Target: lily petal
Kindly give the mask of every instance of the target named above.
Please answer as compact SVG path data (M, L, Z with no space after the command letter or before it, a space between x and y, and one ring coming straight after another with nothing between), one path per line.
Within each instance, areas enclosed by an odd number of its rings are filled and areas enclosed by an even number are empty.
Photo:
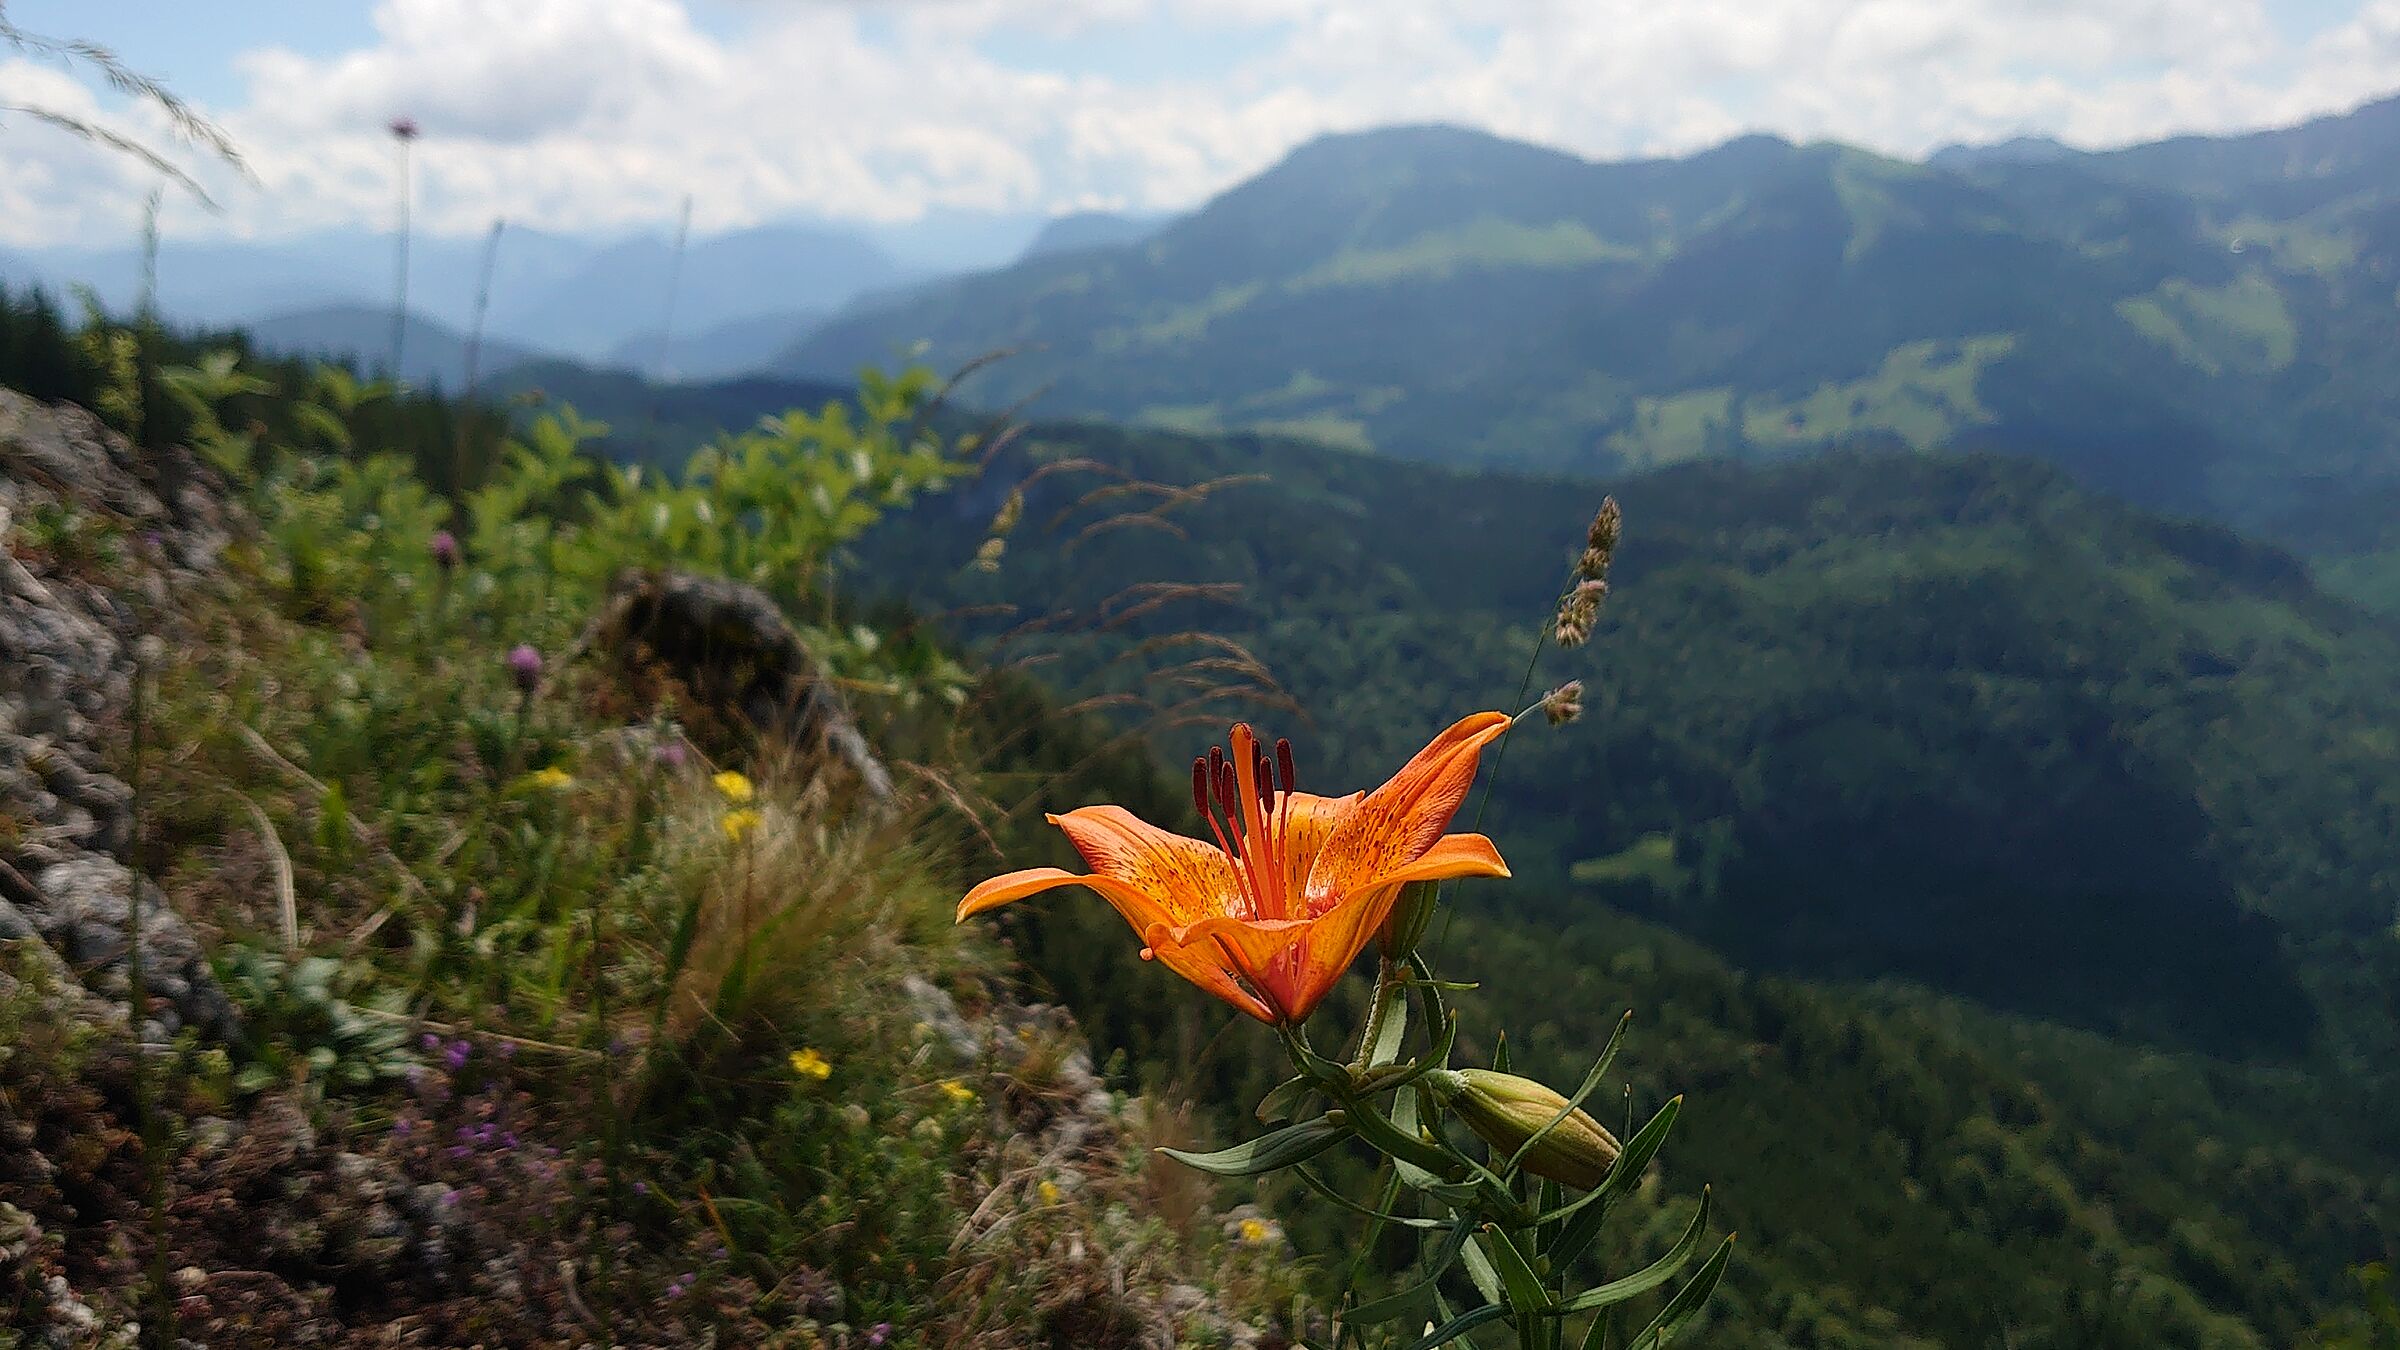
M1467 877L1508 878L1512 873L1493 842L1483 834L1463 833L1443 836L1417 859L1367 881L1356 889L1362 891L1386 887L1396 888L1419 881L1436 881Z
M1423 855L1437 843L1473 783L1482 749L1506 731L1513 720L1504 713L1488 712L1465 717L1440 734L1381 787L1368 794L1325 841L1310 872L1307 889L1311 911L1328 912L1341 898Z
M1096 874L1117 880L1145 895L1177 921L1187 923L1207 915L1240 912L1241 892L1229 859L1216 846L1153 826L1118 806L1102 804L1046 817L1065 833Z
M1062 869L1044 867L1013 872L987 880L971 890L957 908L958 921L1032 895L1067 886L1084 886L1111 904L1146 943L1145 958L1153 957L1182 977L1255 1018L1271 1024L1277 1020L1270 1009L1236 980L1221 958L1206 948L1151 944L1147 934L1170 927L1170 918L1163 907L1134 887L1108 876L1070 874Z
M1277 827L1278 844L1286 871L1286 895L1305 898L1310 872L1327 839L1366 797L1363 791L1336 798L1296 791L1286 796ZM1308 915L1315 913L1314 905L1308 905Z

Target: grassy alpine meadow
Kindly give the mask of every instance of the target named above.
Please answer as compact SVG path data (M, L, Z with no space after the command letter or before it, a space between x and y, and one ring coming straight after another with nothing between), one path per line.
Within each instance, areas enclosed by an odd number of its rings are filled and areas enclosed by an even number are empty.
M54 1343L379 1344L396 1327L432 1344L908 1346L1287 1342L1309 1313L1309 1273L1272 1224L1220 1195L1160 1182L1148 1146L1172 1127L1098 1075L1070 1018L1020 997L1005 949L951 920L972 856L993 856L980 806L987 682L904 623L859 612L835 565L840 546L890 508L967 470L974 443L923 428L936 387L924 371L868 379L854 398L723 440L671 481L616 469L586 454L572 414L541 417L453 496L434 491L416 465L454 458L446 435L388 436L392 388L335 372L209 356L154 372L230 507L213 565L184 566L180 538L133 533L96 511L29 518L8 543L29 574L122 593L146 632L109 745L138 810L128 855L190 926L235 1014L224 1037L189 1029L140 1053L29 965L7 981L0 1117L58 1165L23 1186L1 1182L0 1306ZM627 576L675 574L749 586L793 617L823 720L780 731L604 614Z

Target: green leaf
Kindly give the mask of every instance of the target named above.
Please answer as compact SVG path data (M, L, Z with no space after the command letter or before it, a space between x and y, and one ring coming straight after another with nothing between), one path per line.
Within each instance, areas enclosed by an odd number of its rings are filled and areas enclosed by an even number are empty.
M1454 1159L1444 1147L1421 1138L1413 1127L1406 1131L1398 1127L1371 1104L1346 1096L1343 1101L1350 1130L1366 1143L1403 1165L1410 1165L1426 1175L1424 1182L1409 1176L1409 1184L1423 1191L1432 1189L1426 1182L1439 1183L1445 1179L1438 1174L1453 1167Z
M1340 1113L1329 1113L1314 1120L1294 1125L1214 1153L1194 1153L1166 1147L1157 1151L1188 1166L1220 1176L1250 1176L1272 1171L1310 1159L1341 1141L1350 1131Z
M1289 1118L1308 1094L1316 1089L1315 1081L1304 1074L1287 1080L1268 1092L1261 1100L1255 1110L1256 1117L1261 1123L1272 1124Z
M1462 1258L1472 1282L1490 1304L1500 1305L1504 1303L1502 1283L1489 1255L1480 1242L1470 1241L1462 1250Z
M1497 1225L1486 1224L1476 1239L1497 1271L1512 1309L1527 1314L1550 1311L1552 1302L1538 1275L1508 1233Z
M1555 1268L1563 1271L1579 1258L1597 1236L1609 1206L1633 1186L1659 1150L1679 1114L1682 1096L1670 1099L1651 1120L1626 1143L1618 1159L1601 1185L1567 1208L1543 1219L1570 1218L1552 1254Z
M1625 1301L1665 1284L1688 1263L1696 1253L1704 1236L1711 1207L1710 1192L1704 1188L1698 1211L1677 1244L1660 1260L1636 1273L1583 1292L1565 1301L1560 1307L1562 1314L1605 1308Z
M1367 1048L1366 1064L1371 1069L1393 1064L1398 1061L1409 1023L1408 1004L1404 991L1396 981L1387 991L1375 1043Z
M1345 1196L1309 1171L1305 1166L1295 1166L1294 1171L1308 1188L1338 1206L1379 1221L1408 1227L1427 1229L1444 1227L1450 1221L1441 1219L1403 1216L1383 1211Z
M1409 1350L1431 1350L1462 1338L1468 1331L1506 1316L1506 1309L1496 1305L1487 1305L1458 1316L1410 1344Z
M1366 1075L1359 1080L1356 1089L1360 1094L1377 1094L1403 1087L1436 1070L1447 1066L1449 1055L1456 1038L1457 1017L1452 1013L1442 1025L1433 1044L1424 1055L1406 1065L1387 1065Z
M1695 1317L1713 1293L1729 1262L1735 1239L1729 1234L1701 1270L1670 1301L1648 1328L1631 1342L1629 1350L1662 1350L1669 1338Z
M1404 1316L1434 1296L1443 1277L1457 1261L1474 1229L1464 1218L1452 1222L1449 1232L1429 1263L1426 1276L1412 1285L1378 1299L1361 1303L1341 1315L1340 1320L1348 1326L1372 1325Z

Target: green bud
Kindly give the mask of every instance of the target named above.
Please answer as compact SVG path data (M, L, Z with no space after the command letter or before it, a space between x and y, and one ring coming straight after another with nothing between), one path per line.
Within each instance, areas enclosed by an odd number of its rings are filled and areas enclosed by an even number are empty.
M1413 882L1403 887L1379 934L1382 952L1389 960L1404 961L1421 940L1436 907L1438 882Z
M1513 1155L1568 1104L1564 1096L1533 1080L1489 1070L1469 1069L1428 1074L1427 1082L1448 1107L1503 1160ZM1622 1151L1616 1138L1585 1111L1572 1110L1518 1161L1528 1173L1586 1191L1600 1184Z

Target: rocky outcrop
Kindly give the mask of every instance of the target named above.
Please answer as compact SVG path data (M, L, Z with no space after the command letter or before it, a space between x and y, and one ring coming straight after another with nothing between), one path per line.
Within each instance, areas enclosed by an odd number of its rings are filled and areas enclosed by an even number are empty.
M630 674L650 668L672 677L700 705L758 735L779 740L800 754L803 764L837 763L848 769L868 810L888 813L895 804L892 777L859 730L837 688L822 676L817 663L772 597L752 585L683 573L634 571L619 577L608 603L578 646L603 652Z
M137 929L147 995L145 1039L162 1040L189 1026L219 1038L234 1031L234 1009L217 986L189 928L127 864L134 826L134 790L114 769L128 750L137 656L172 660L177 593L200 583L228 539L228 512L207 474L182 451L140 452L80 408L44 405L0 389L0 937L38 935L94 992L121 1005L130 992L129 937ZM137 892L140 923L128 925Z

